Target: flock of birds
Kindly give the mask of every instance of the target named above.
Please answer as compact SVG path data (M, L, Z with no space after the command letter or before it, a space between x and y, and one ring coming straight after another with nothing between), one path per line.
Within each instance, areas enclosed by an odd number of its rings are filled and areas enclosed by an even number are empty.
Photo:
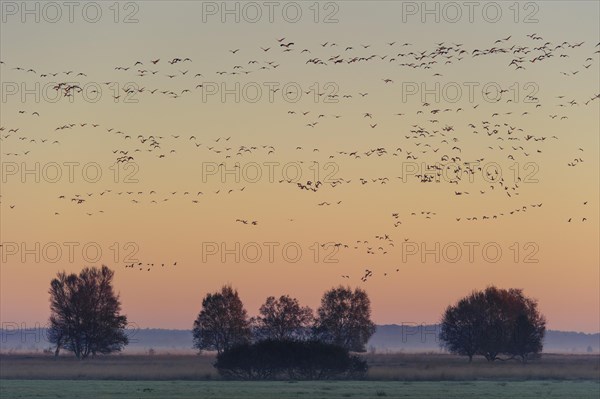
M147 271L151 271L155 266L155 263L133 262L132 263L128 263L123 266L127 269L137 269L140 271L146 270ZM178 262L175 262L170 265L169 264L161 263L160 265L162 268L171 266L172 267L176 266ZM156 264L157 268L159 264Z
M357 104L363 111L327 112L327 106L315 111L320 102L291 104L284 117L294 126L324 136L341 122L353 124L368 134L374 131L387 133L395 145L358 146L347 140L337 150L325 149L318 144L279 146L230 135L210 139L206 133L187 134L174 132L142 133L93 121L65 121L43 136L27 127L28 120L43 120L45 111L25 104L13 115L7 115L0 127L1 152L4 160L30 160L44 152L57 151L75 135L87 133L115 143L109 157L117 164L167 162L171 159L216 159L220 169L238 168L243 160L288 158L295 157L308 170L320 160L333 163L358 163L365 172L364 176L331 176L315 179L292 179L282 176L275 180L287 190L300 190L317 207L344 207L348 201L335 197L334 190L346 185L367 191L374 186L405 185L407 181L422 184L445 182L449 197L502 195L509 204L505 210L482 214L459 215L430 210L393 212L391 226L402 230L407 220L427 221L442 218L460 223L489 221L516 216L542 208L542 202L515 205L511 199L519 196L524 186L524 176L510 176L485 165L489 162L501 162L506 166L541 160L544 153L564 137L534 131L527 125L530 118L546 118L566 128L572 109L598 113L600 93L590 92L588 97L575 98L567 93L544 101L535 94L528 94L518 102L506 94L511 88L502 86L492 106L483 100L465 104L444 104L415 100L415 107L399 105L396 112L379 111L370 101L375 96L371 90L345 91L311 88L303 93L324 103ZM600 44L591 45L584 42L553 42L533 33L521 39L511 35L497 39L487 47L469 48L464 43L440 42L426 48L416 48L415 44L397 42L348 44L328 41L311 46L301 46L298 40L279 38L255 48L234 48L221 55L224 66L218 70L199 70L191 57L160 57L121 63L114 67L115 78L103 80L100 86L119 87L119 92L111 94L110 102L140 96L162 96L169 100L176 100L202 92L210 80L250 76L254 79L268 78L275 70L279 72L294 64L317 72L324 68L350 68L371 64L377 71L382 65L397 66L399 75L415 70L432 80L444 76L444 69L451 65L468 67L479 59L492 57L511 74L557 60L565 69L555 78L575 79L597 73ZM178 201L201 207L206 196L235 196L259 189L257 185L243 184L199 188L197 184L181 190L127 190L108 188L99 191L58 194L63 209L51 211L57 217L68 208L81 209L81 216L99 216L106 213L103 204L107 201L123 200L134 206L157 206ZM34 79L54 82L52 89L65 98L80 95L84 89L73 80L88 78L87 71L41 71L34 65L15 65L0 61L0 68ZM389 233L376 236L376 244L361 239L352 244L334 243L334 247L362 250L371 255L385 255L394 249L394 242ZM397 165L408 162L428 165L414 174L393 173L368 175L380 171L365 164L369 161ZM584 147L563 150L571 152L564 164L569 168L585 165ZM394 76L383 76L374 80L379 90L398 90L401 79ZM233 223L259 228L265 224L251 218L232 218ZM124 265L129 269L150 271L159 264L135 262ZM365 282L376 273L368 267L359 280ZM587 222L588 216L569 217L567 222ZM465 183L475 178L478 184L465 188ZM329 196L314 201L317 191ZM15 203L8 203L8 210L18 210ZM119 86L121 80L128 80L130 84ZM273 88L273 95L282 89Z

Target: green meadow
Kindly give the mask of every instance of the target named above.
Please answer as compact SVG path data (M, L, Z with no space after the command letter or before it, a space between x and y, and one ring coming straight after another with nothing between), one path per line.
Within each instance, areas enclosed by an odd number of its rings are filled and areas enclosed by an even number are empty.
M0 380L0 395L3 399L24 398L50 399L58 398L165 399L211 398L218 399L276 399L299 398L313 399L350 398L365 399L386 397L393 398L508 398L512 399L523 398L582 398L597 399L600 395L600 383L596 381L522 381L518 382L496 381L407 382L393 381L342 381L298 382L248 382L226 381L98 381L78 380L74 381L56 380Z

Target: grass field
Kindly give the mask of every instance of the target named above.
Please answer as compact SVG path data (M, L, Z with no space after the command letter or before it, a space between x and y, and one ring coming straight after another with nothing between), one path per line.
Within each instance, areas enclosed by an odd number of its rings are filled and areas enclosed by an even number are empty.
M470 365L464 357L442 354L378 354L365 356L370 368L367 376L368 380L436 381L507 380L511 381L528 380L600 380L600 355L556 355L546 354L540 359L524 365L517 362L499 362L489 363L481 358L476 358ZM212 365L215 360L213 356L207 355L117 355L105 356L79 361L70 355L55 359L51 356L35 355L0 355L0 379L39 380L47 379L70 380L142 380L146 381L167 380L216 380L220 377Z
M313 399L350 398L365 399L386 397L395 398L508 398L512 399L525 398L542 398L597 399L600 395L600 383L596 381L531 381L511 382L489 381L465 382L415 382L367 381L301 382L235 382L213 381L78 381L45 380L0 380L0 395L3 399L24 398L48 399L53 398L100 398L131 399L137 398L160 399L208 398L221 399L277 399L300 398Z
M70 355L57 358L41 355L0 355L0 398L34 398L38 399L61 398L99 398L148 399L207 398L222 399L353 398L362 399L388 397L393 398L511 398L595 398L600 398L600 357L596 355L545 355L540 359L524 365L516 362L487 362L483 359L475 359L470 365L465 358L443 354L378 354L364 355L371 367L364 381L274 382L256 382L222 381L212 365L215 359L212 355L120 355L102 356L79 361Z

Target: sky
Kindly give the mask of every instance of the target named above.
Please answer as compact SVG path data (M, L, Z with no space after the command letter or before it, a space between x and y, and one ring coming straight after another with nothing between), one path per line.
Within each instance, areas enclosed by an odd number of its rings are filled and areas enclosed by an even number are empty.
M118 2L56 3L2 1L0 31L1 133L2 176L0 206L0 320L4 323L45 324L49 316L48 287L56 272L106 264L116 271L114 283L129 321L140 327L190 329L205 295L229 283L236 288L252 316L268 296L288 294L316 310L324 291L340 284L365 289L371 298L373 319L377 324L438 322L445 308L473 290L491 285L521 289L536 300L551 329L600 332L599 213L599 2L589 1L485 2L405 2L380 1L294 2Z

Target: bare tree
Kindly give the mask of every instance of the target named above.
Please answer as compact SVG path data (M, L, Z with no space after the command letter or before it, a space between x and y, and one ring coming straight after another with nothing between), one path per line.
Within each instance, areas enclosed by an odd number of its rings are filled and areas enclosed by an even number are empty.
M48 337L49 341L56 345L55 356L57 356L61 348L72 351L78 359L83 359L91 355L112 353L121 351L128 341L125 331L127 320L126 316L120 315L121 307L118 295L113 292L112 281L115 273L106 266L100 268L84 268L79 275L62 272L58 273L56 278L52 280L49 292L51 313L49 322Z
M255 333L259 341L268 339L277 340L296 340L308 338L310 334L310 328L314 320L313 313L309 307L301 307L297 299L287 295L283 295L278 299L272 296L268 297L259 310L259 315L254 321Z
M202 303L202 308L193 326L193 330L194 348L201 350L215 350L220 353L236 345L250 342L251 333L250 324L242 302L239 297L238 292L230 286L223 286L220 292L207 294Z
M332 343L343 347L350 351L363 352L370 337L374 334L376 327L370 318L371 313L369 297L365 291L358 288L353 291L350 287L341 286L327 291L323 296L318 310L314 328L315 333L318 339L328 343Z

